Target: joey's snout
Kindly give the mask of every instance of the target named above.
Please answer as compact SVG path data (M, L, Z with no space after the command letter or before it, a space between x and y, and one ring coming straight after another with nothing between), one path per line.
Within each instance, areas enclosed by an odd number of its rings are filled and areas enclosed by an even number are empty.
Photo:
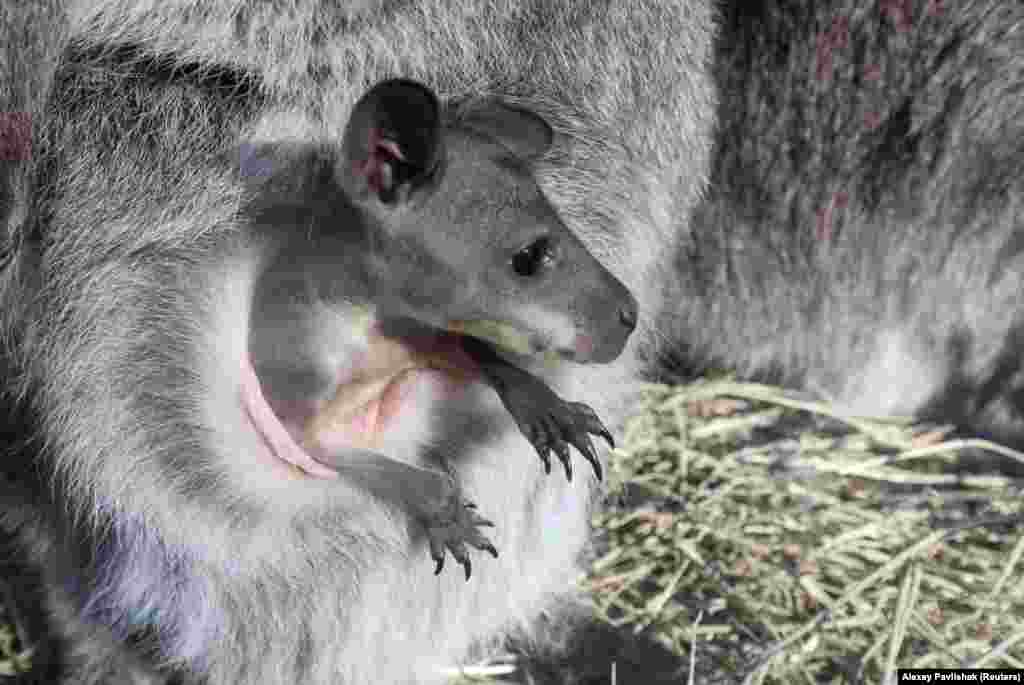
M571 332L563 328L555 336L558 355L578 363L610 363L621 354L638 323L639 309L637 300L623 282L604 266L582 241L558 220L557 225L562 228L552 252L550 272L546 274L546 293L538 299L548 301L547 311L556 315L569 316Z
M636 327L638 319L638 304L636 299L621 281L602 267L598 286L583 296L585 302L579 319L582 323L577 334L574 346L574 356L577 361L589 363L609 363L619 356Z

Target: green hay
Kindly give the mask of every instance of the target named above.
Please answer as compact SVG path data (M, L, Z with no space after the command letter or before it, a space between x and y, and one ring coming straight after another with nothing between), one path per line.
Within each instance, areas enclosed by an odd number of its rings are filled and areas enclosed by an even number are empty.
M19 626L3 612L0 615L0 678L13 677L27 672L31 664L32 648L23 646L27 643L26 637L19 634Z
M772 387L717 379L682 387L650 386L611 467L616 498L594 519L606 546L586 582L605 621L647 631L676 653L695 661L698 682L795 683L893 682L896 667L1024 667L1024 532L1019 483L991 469L962 474L961 456L970 449L1024 462L1024 455L981 440L934 442L941 433L916 428L907 421L845 417L824 404L805 401ZM808 431L785 426L794 420L813 424Z

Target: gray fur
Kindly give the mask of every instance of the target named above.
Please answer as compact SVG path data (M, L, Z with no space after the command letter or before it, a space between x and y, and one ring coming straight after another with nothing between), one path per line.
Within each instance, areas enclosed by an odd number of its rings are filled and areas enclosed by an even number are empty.
M543 476L536 457L493 395L477 386L422 421L404 424L382 449L393 459L449 472L495 527L492 537L502 557L478 561L469 584L453 571L432 576L424 541L405 515L352 482L271 478L252 457L259 445L238 410L238 360L244 354L252 292L261 262L243 211L248 193L231 153L262 143L337 144L354 103L370 84L393 75L421 80L457 109L494 99L538 114L554 128L554 142L534 167L542 188L568 226L638 299L642 319L624 354L612 365L536 368L565 397L584 399L607 419L620 419L638 389L639 352L652 340L651 321L672 235L703 187L714 97L706 70L712 30L710 10L700 2L564 3L383 2L354 4L299 1L284 15L264 2L134 2L92 0L3 9L2 109L31 111L36 134L31 162L5 163L2 210L7 228L3 293L8 427L35 440L13 445L4 462L13 483L3 520L43 574L52 625L65 642L65 683L160 682L155 665L198 683L439 683L437 669L462 663L530 624L569 593L587 537L593 482ZM328 305L312 312L313 355L343 352L352 312Z
M301 2L286 16L273 16L266 2L34 4L23 16L3 6L3 107L32 112L37 134L32 164L5 162L2 204L8 232L3 292L11 425L35 426L35 442L10 448L4 519L43 571L54 623L69 642L67 683L156 682L146 649L208 683L431 683L435 667L461 662L562 603L586 540L592 484L542 477L536 459L496 400L480 388L447 404L434 420L408 423L385 447L390 456L416 465L446 468L497 525L493 538L502 558L481 559L469 584L452 572L435 579L424 566L425 545L404 517L353 484L266 480L246 457L255 443L232 413L234 360L242 351L258 260L240 211L246 191L224 153L260 143L334 144L354 103L371 83L395 74L425 82L456 110L495 99L537 113L555 129L553 146L533 165L544 193L590 251L637 297L642 319L623 356L611 365L536 369L565 396L589 402L608 420L630 409L644 357L674 351L689 366L720 365L822 391L855 411L930 414L1022 443L1019 313L1024 121L1024 9L1002 0L884 3L867 1L722 3L718 52L712 53L712 10L707 2L384 2L343 5ZM326 306L309 312L308 353L315 358L346 351L352 312ZM135 45L170 61L150 61L103 57L111 45ZM158 626L128 651L119 636L140 626Z
M661 329L683 343L690 366L717 365L818 391L854 413L917 415L947 421L1017 444L1024 444L1024 372L1020 360L1022 267L1020 241L1024 211L1024 6L987 0L887 3L846 0L823 3L724 3L715 69L720 88L719 129L708 194L695 213L678 251L678 274Z

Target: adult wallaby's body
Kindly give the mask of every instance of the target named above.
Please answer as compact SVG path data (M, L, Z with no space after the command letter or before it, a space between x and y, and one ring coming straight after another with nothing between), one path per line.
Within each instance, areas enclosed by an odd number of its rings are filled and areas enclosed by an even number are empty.
M487 303L493 318L526 334L532 348L604 363L617 356L632 326L631 301L639 303L638 329L612 364L581 364L507 356L566 397L586 402L612 422L630 406L658 292L658 260L701 189L713 97L704 66L710 43L710 10L701 3L633 2L626 13L590 3L298 2L285 11L260 2L138 3L90 1L4 6L2 109L32 114L32 158L5 162L2 191L8 258L3 274L7 429L24 437L9 446L3 521L46 590L42 599L61 659L50 673L45 650L36 655L41 678L70 683L159 682L165 677L214 684L439 682L438 669L460 663L533 621L570 589L587 535L593 478L547 478L515 421L486 386L452 377L450 368L422 370L393 397L372 397L358 440L324 445L319 455L341 478L315 478L316 466L284 459L253 390L253 367L279 416L312 412L296 388L315 389L318 403L350 375L374 369L378 341L408 340L407 331L366 324L366 311L346 300L346 288L417 314L472 320ZM425 206L405 197L400 186L418 174L402 164L429 156L367 139L346 148L345 131L356 102L372 84L392 75L418 80L436 92L455 121L449 152L459 164L470 154L482 175L465 189L424 187ZM583 243L567 249L565 288L541 286L547 305L485 265L460 261L457 234L417 241L417 227L459 226L478 213L513 231L531 230L519 218L551 219L540 190ZM331 279L338 253L295 244L277 208L312 188L311 205L323 201L324 173L344 183L353 166L306 162L360 146L386 151L386 165L354 155L369 194L361 207L391 231L384 260L344 259ZM470 582L451 569L435 577L425 556L430 546L476 542L474 514L466 513L456 538L425 535L468 500L496 526L486 532L501 556L475 561ZM544 119L556 133L549 149L528 167L516 148L500 153L480 114L504 107ZM433 275L429 265L445 267L478 290L445 289L424 299L409 275ZM270 295L296 274L310 274L314 296L281 303ZM260 152L275 149L311 183L291 185ZM293 226L305 239L330 233L319 215ZM513 190L474 196L472 186L504 175ZM281 350L295 354L291 369L273 368ZM293 324L290 339L280 337L282 320ZM541 248L525 262L548 260ZM345 270L367 268L367 281Z
M1024 446L1021 356L1021 233L1024 228L1024 104L1019 91L1024 78L1024 8L1018 3L979 1L880 3L848 0L820 3L723 3L714 69L721 96L709 191L680 242L678 277L672 280L672 292L660 330L682 344L686 363L711 364L817 391L850 413L914 415L945 421Z

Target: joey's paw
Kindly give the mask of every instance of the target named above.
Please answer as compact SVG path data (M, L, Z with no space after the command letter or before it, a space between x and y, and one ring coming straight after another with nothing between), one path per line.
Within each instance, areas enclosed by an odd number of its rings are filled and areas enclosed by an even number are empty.
M458 563L463 566L467 582L471 576L471 564L466 546L487 551L497 559L498 553L493 544L480 532L479 527L494 527L493 523L481 517L476 511L476 505L460 498L454 492L439 512L426 521L427 533L431 557L436 562L435 575L439 575L444 566L446 548Z
M572 469L569 450L570 444L578 450L592 466L598 479L603 479L601 464L589 434L600 435L614 448L613 437L592 408L583 403L564 401L539 380L526 387L520 385L502 398L506 407L527 439L534 447L543 462L546 474L551 470L550 452L554 451L563 465L568 480L572 480Z

